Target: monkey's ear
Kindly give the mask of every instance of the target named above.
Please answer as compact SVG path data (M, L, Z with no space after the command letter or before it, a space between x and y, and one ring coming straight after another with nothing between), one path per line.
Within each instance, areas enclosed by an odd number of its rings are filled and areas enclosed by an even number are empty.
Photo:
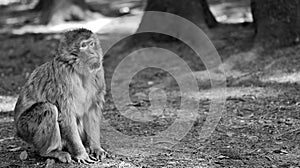
M60 41L59 43L58 50L58 54L60 55L68 53L67 52L67 43L66 38L67 37L63 36Z
M60 45L65 45L67 42L67 38L65 36L61 36L63 37L60 39Z

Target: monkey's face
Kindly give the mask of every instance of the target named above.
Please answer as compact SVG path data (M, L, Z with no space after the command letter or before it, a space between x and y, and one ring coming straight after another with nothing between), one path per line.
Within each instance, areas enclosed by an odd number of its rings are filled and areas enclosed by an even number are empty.
M63 37L59 46L58 51L59 58L70 64L79 72L85 73L86 72L94 72L102 68L102 61L103 55L102 51L98 37L89 30L85 29L81 28L83 29L78 29L66 32Z
M81 61L82 66L86 66L91 72L96 71L101 68L102 60L103 55L99 40L94 36L96 35L92 35L91 38L81 40L79 44L79 49L78 58L80 63Z

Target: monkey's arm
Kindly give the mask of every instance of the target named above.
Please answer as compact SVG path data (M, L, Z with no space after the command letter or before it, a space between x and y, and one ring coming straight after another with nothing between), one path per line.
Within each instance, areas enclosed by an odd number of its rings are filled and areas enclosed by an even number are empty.
M100 126L102 111L104 100L105 91L106 87L105 88L104 72L102 67L101 70L96 74L95 83L97 87L97 90L96 97L94 98L92 103L84 117L84 122L83 122L87 139L87 147L92 155L93 155L98 159L99 159L104 155L106 154L104 150L101 148L100 137L101 133L100 132Z
M85 115L83 119L83 122L87 140L87 148L92 155L98 159L101 159L102 155L105 155L105 151L101 148L100 137L100 126L101 114L101 110L100 106L95 103L93 103L91 107L90 107L88 111Z
M62 135L62 140L63 138L66 142L67 147L69 151L73 154L75 160L81 163L93 163L96 161L91 160L86 151L80 137L78 123L76 122L81 120L76 115L76 110L71 104L68 100L65 101L68 103L62 103L64 104L60 106L61 108L61 114L58 120L59 120L59 125L61 129Z

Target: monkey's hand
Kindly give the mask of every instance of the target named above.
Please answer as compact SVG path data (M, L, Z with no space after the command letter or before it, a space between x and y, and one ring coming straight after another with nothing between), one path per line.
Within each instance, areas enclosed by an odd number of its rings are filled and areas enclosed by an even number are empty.
M105 158L106 158L107 154L107 152L103 149L101 147L95 146L91 146L87 148L88 153L92 156L90 157L94 157L95 159L102 160Z
M84 152L80 154L79 154L74 157L76 162L81 163L88 164L92 164L97 162L97 160L91 157L85 152Z
M64 152L60 151L61 152L57 152L54 156L60 161L64 163L70 163L71 161L71 156L68 152Z

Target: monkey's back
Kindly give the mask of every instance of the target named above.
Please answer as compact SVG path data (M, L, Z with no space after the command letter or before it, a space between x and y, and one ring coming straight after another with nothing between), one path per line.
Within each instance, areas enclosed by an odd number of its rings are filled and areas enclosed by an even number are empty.
M64 104L68 103L72 104L76 107L82 108L83 113L90 105L90 103L95 103L101 107L104 101L105 89L104 72L102 68L96 73L85 76L80 75L74 71L73 66L55 59L40 66L33 71L22 89L15 107L15 112L14 117L16 121L20 115L29 108L36 103L44 102L48 102L53 104L57 106L58 108L64 106ZM77 106L82 103L82 106Z
M56 64L55 65L54 60L42 65L38 67L32 72L27 81L21 90L16 104L14 112L14 117L16 121L21 114L29 108L36 103L41 102L49 102L55 104L57 100L62 96L67 89L65 87L67 86L68 78L62 70L62 68L58 68Z

